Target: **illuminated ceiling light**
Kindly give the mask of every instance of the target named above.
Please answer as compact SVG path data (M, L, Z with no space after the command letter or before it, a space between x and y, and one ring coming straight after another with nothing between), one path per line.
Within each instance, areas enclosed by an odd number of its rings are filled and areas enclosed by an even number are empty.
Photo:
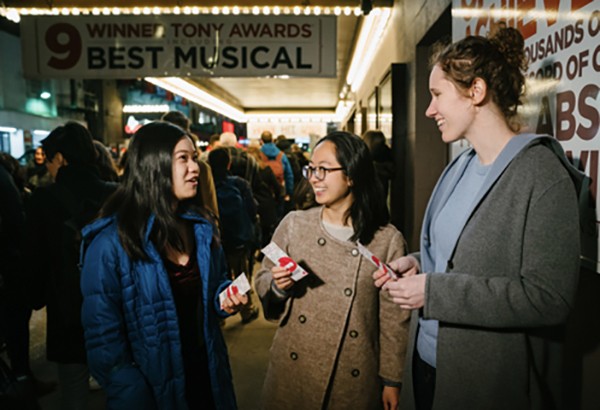
M21 15L28 15L29 13L29 9L21 9L20 12Z
M40 94L40 98L46 100L50 98L51 97L51 93L47 92L48 91L44 91Z
M102 14L105 15L110 15L110 11L111 12L109 8L106 7L102 9Z
M363 13L362 12L361 8L357 7L355 7L353 13L354 11L354 15L358 17L359 16Z
M270 7L266 6L264 6L262 10L263 14L265 15L269 15L271 12Z
M240 13L240 8L238 6L234 6L232 10L233 14L235 15L239 15Z
M352 8L347 6L346 8L345 6L343 13L344 11L344 15L349 16L352 14Z
M294 16L295 15L299 15L301 12L301 8L299 6L295 6L293 9Z
M120 9L116 7L115 6L112 10L112 14L115 15L120 15L121 13L121 9Z
M252 9L252 14L256 15L260 14L260 8L258 6L254 6Z
M340 16L342 12L342 11L341 7L337 6L335 7L334 8L334 13L336 16Z
M158 15L161 14L161 9L158 7L154 7L152 11L152 12L154 15Z
M279 15L281 14L281 10L279 6L275 6L273 9L273 14L275 15Z
M20 14L14 9L9 9L6 15L6 18L15 23L19 23L21 19Z
M218 15L220 12L219 8L215 6L216 7L212 7L211 12L214 15Z
M179 6L175 6L173 9L173 13L177 15L179 15L181 12L181 10Z
M250 14L250 9L248 7L244 7L242 11L243 14Z
M70 14L70 10L67 8L62 8L61 10L61 14L64 15L68 15Z
M160 78L148 77L144 79L149 82L185 98L200 105L233 119L238 122L246 122L246 116L244 112L226 103L192 84L180 78L172 77Z
M93 8L92 10L92 14L95 15L100 15L100 9L96 8Z
M208 7L204 7L200 10L200 14L202 14L206 15L210 14L210 9Z
M138 15L141 14L141 9L138 7L134 7L133 12L134 15Z
M231 14L230 13L230 10L228 6L224 6L222 10L222 14L227 15Z
M123 113L161 113L168 112L170 109L169 105L165 104L156 105L150 104L133 104L129 105L123 105Z
M329 7L325 7L323 11L323 14L328 15L332 14L331 13L331 8Z
M60 14L60 10L57 8L53 8L51 12L52 15L58 15Z
M320 15L321 13L321 8L318 6L316 6L315 8L314 6L313 13L316 15Z
M352 91L357 91L360 87L373 60L373 58L379 46L381 38L389 20L391 13L389 8L375 10L364 19L352 58L345 83L350 84Z
M183 8L183 10L184 14L188 15L191 14L191 8L187 6Z
M283 12L285 15L289 15L291 13L291 9L289 7L285 7L283 8Z
M310 15L311 11L310 6L309 8L308 6L304 8L304 14L306 15Z
M143 14L146 15L150 15L151 13L151 9L148 7L144 7L142 11Z
M192 7L192 14L197 15L200 13L199 7Z

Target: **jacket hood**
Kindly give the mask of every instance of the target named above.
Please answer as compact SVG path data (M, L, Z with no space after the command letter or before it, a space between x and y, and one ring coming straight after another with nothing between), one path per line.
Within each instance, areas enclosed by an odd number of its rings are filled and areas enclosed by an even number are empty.
M274 143L268 143L263 145L261 149L264 154L271 159L275 158L281 151L280 150Z

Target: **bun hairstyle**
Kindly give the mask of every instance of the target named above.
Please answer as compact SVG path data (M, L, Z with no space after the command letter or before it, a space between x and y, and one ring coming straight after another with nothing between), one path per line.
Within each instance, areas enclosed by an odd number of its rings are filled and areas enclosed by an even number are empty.
M521 98L525 91L525 77L524 73L527 68L527 61L524 48L524 39L519 31L501 23L491 30L488 37L476 36L469 36L457 42L436 49L430 61L431 67L438 65L446 74L449 80L466 94L476 78L482 78L487 85L489 97L498 107L504 116L507 123L515 132L520 128L516 120L518 106L522 104Z

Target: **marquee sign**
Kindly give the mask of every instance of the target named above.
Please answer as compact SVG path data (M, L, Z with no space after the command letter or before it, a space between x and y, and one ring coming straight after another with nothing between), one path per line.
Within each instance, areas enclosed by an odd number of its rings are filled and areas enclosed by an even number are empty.
M132 78L148 76L211 76L234 77L286 75L308 77L336 77L336 16L264 16L160 15L122 16L24 16L21 23L24 76L35 78Z

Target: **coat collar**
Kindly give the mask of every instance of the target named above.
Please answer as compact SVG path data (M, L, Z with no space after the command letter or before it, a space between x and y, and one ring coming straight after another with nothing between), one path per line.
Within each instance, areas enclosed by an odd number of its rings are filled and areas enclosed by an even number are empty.
M433 259L429 252L430 248L429 234L432 221L445 203L463 174L470 160L475 154L474 149L469 149L457 157L444 171L433 192L425 214L421 235L421 259L423 271L432 271L434 264ZM561 156L554 145L559 145L554 139L546 135L526 134L520 134L510 140L495 160L482 186L478 192L462 220L456 222L461 225L455 237L450 238L452 253L446 256L449 261L453 253L459 238L467 222L475 210L511 162L523 149L537 142L541 142L549 146L560 158Z

